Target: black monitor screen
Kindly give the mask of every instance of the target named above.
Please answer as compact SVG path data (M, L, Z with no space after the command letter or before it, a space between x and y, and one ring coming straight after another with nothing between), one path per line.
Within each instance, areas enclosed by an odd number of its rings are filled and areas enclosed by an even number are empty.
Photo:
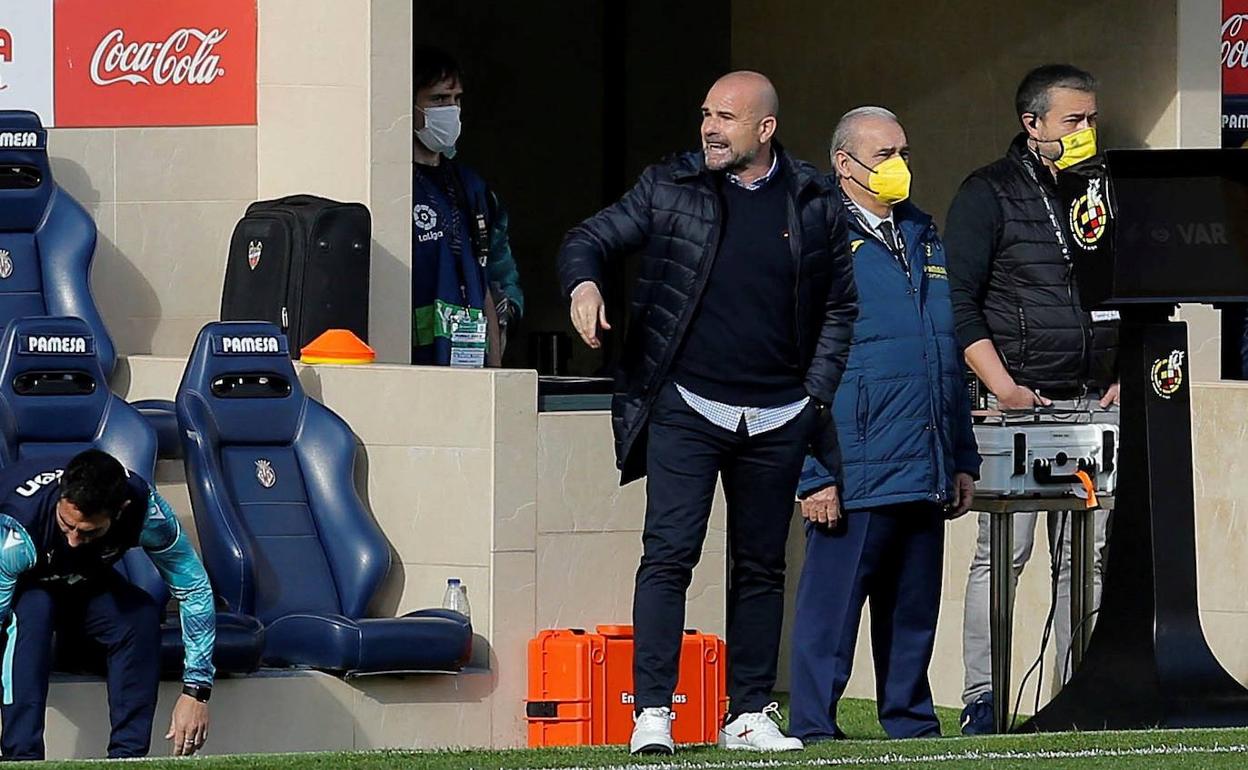
M1201 300L1206 301L1248 299L1248 152L1240 150L1115 151L1107 154L1115 216L1113 294L1116 301Z

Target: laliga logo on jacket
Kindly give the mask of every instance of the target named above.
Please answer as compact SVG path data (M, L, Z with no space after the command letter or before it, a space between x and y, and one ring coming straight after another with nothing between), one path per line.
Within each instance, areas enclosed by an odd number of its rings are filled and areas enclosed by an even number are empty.
M438 219L436 210L427 204L416 204L413 208L413 220L416 226L424 232L416 237L419 243L429 242L441 239L445 233L440 229L433 231L438 225Z

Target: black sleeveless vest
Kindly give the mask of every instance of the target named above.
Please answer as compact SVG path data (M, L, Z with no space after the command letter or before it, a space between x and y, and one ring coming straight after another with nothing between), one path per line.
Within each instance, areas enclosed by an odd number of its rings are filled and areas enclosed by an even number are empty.
M1067 245L1070 237L1061 220L1062 210L1051 174L1027 149L1024 135L1019 134L1004 158L971 174L991 185L1003 213L997 251L991 266L984 310L992 339L1010 374L1018 383L1057 398L1072 397L1084 389L1103 390L1115 381L1118 321L1093 321L1091 314L1082 309Z

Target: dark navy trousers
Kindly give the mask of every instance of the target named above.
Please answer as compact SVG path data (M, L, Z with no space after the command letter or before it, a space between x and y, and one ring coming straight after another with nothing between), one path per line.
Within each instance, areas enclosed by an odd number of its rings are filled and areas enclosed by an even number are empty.
M798 588L792 652L790 733L809 742L844 737L836 724L836 707L849 681L864 602L871 601L871 643L873 648L879 721L890 738L902 738L940 735L928 678L940 603L945 519L941 507L925 502L850 512L834 530L808 524L805 561Z
M664 385L654 404L648 431L647 466L647 504L643 536L643 554L636 576L633 613L635 638L634 671L636 708L670 706L677 679L687 590L702 551L717 481L722 479L727 511L729 569L727 597L728 692L732 714L762 711L772 699L784 608L785 554L790 522L794 516L794 495L816 414L811 406L783 426L748 437L744 428L734 432L718 427L687 405L673 384Z
M0 707L0 752L6 760L44 759L45 714L53 656L53 632L67 635L75 652L85 643L102 646L107 664L107 683L111 734L108 758L143 757L149 750L159 679L160 647L160 611L152 597L122 578L110 576L94 584L71 586L18 583L5 636Z

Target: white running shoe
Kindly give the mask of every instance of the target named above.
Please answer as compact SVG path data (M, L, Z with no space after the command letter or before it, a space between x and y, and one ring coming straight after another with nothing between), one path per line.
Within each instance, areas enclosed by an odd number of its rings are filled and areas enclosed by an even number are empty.
M635 722L629 745L630 754L674 754L674 744L672 736L672 710L666 707L643 708L641 712L633 717Z
M718 746L722 749L772 752L777 751L791 751L804 749L801 739L784 735L775 720L779 718L779 705L773 702L762 711L741 714L735 719L721 728L718 735Z

